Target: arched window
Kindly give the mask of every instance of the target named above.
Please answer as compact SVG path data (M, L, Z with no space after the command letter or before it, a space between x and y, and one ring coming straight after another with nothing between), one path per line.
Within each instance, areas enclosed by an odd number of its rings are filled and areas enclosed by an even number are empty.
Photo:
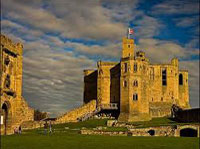
M136 93L134 94L133 95L133 100L136 101L138 100L138 94Z
M123 83L123 86L126 87L127 87L127 83L126 79Z
M183 85L183 74L179 74L179 85Z

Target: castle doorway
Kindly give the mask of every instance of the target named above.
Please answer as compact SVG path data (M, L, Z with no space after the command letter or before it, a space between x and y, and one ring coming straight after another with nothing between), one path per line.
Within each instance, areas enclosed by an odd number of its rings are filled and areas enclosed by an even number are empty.
M183 137L197 137L197 130L190 128L184 128L186 129L181 129L180 132L180 136Z
M6 103L3 103L2 108L2 116L1 114L2 118L3 121L1 122L3 126L4 130L4 132L2 132L6 135L8 123L8 111L9 113L8 109L9 111L8 106Z

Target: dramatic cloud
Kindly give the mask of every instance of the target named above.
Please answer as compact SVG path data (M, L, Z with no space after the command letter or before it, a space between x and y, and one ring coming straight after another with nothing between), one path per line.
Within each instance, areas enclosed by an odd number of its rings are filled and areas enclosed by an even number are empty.
M184 59L184 58L188 58L193 55L197 55L199 54L197 50L193 49L189 50L185 47L183 47L180 45L171 41L159 40L154 39L150 38L146 38L144 39L140 39L137 47L139 48L137 49L142 49L153 62L160 62L164 63L169 62L172 58L176 57Z
M24 67L23 72L24 76L23 83L24 95L34 108L38 108L55 114L59 114L78 106L82 104L83 95L83 70L87 68L94 68L95 62L86 58L85 56L74 57L73 53L62 51L56 51L47 46L43 46L42 47L43 43L37 44L41 42L37 42L33 43L27 43L27 48L25 45L26 52L24 58Z
M126 29L125 25L119 22L112 22L110 16L110 12L106 9L102 7L98 1L91 1L89 0L84 2L84 3L79 0L71 1L66 1L62 0L58 1L49 1L44 4L45 8L41 7L42 5L39 0L33 4L30 2L23 3L20 1L9 0L5 3L2 3L2 12L8 18L12 17L12 19L19 21L28 25L36 29L44 31L46 33L48 32L60 34L64 37L70 38L74 38L107 39L113 39L113 37L118 38L118 39L122 36ZM9 7L12 5L13 7Z

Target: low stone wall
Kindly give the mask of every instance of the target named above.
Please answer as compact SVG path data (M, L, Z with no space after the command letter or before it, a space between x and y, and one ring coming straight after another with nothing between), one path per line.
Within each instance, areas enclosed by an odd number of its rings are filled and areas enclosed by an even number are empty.
M150 109L150 114L152 118L156 117L160 117L169 116L171 115L171 110L172 104L168 103L161 102L157 102L155 103L151 102L150 104L150 108L149 111Z
M130 129L130 131L132 134L132 136L175 136L175 128L174 128L170 126L159 126L161 127L156 127L142 128L138 128Z
M197 137L199 137L200 136L199 129L199 125L182 125L184 126L178 125L179 126L174 125L176 126L165 126L153 127L143 128L139 128L129 129L133 137L134 136L167 136L171 137L169 136L181 137L180 132L182 129L186 129L187 128L192 129L197 131Z
M196 131L196 136L194 136L191 134L192 137L200 137L200 131L199 127L200 125L177 125L172 126L161 126L157 127L139 128L129 128L128 131L105 131L107 130L100 127L95 129L83 129L81 130L81 134L88 135L101 135L118 136L157 136L174 137L181 137L181 130L187 129L191 129L194 131Z
M70 111L63 115L57 118L56 123L60 123L73 122L77 122L77 119L82 117L87 114L92 113L96 110L96 100L93 100L89 102L90 103L85 104L80 107Z
M81 134L88 135L101 135L116 136L127 136L128 134L128 132L121 131L117 132L106 131L98 130L81 130Z
M22 130L34 129L39 128L43 128L44 127L44 123L46 122L42 121L27 121L25 122L24 122L21 124Z

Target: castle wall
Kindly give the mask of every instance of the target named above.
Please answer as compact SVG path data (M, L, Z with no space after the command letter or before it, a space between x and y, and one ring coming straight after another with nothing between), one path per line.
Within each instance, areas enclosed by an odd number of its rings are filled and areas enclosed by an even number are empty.
M177 91L178 81L177 68L172 65L168 64L162 64L160 65L151 65L149 66L150 70L150 76L149 74L150 84L150 94L149 101L152 102L163 102L172 103L176 103L176 102L178 98L178 89ZM167 79L166 80L166 85L163 85L162 82L162 72L164 71L166 70ZM154 75L151 75L153 71Z
M91 102L89 101L96 99L97 101L97 70L85 70L84 73L84 103L86 103Z
M117 65L117 63L113 62L103 62L99 61L97 65L98 65L98 73L97 90L97 101L99 106L102 105L106 105L110 104L111 98L110 99L111 95L111 88L113 92L113 89L111 87L111 69Z
M180 81L179 84L178 88L179 94L179 98L178 103L181 108L187 108L191 107L189 105L189 94L188 79L188 71L183 70L179 70L179 78L181 74L183 76L182 81L183 81L182 83L184 84L180 84Z
M114 67L110 69L110 77L111 75L110 79L111 77L110 90L110 102L113 103L118 103L119 106L120 102L120 63L114 66Z

